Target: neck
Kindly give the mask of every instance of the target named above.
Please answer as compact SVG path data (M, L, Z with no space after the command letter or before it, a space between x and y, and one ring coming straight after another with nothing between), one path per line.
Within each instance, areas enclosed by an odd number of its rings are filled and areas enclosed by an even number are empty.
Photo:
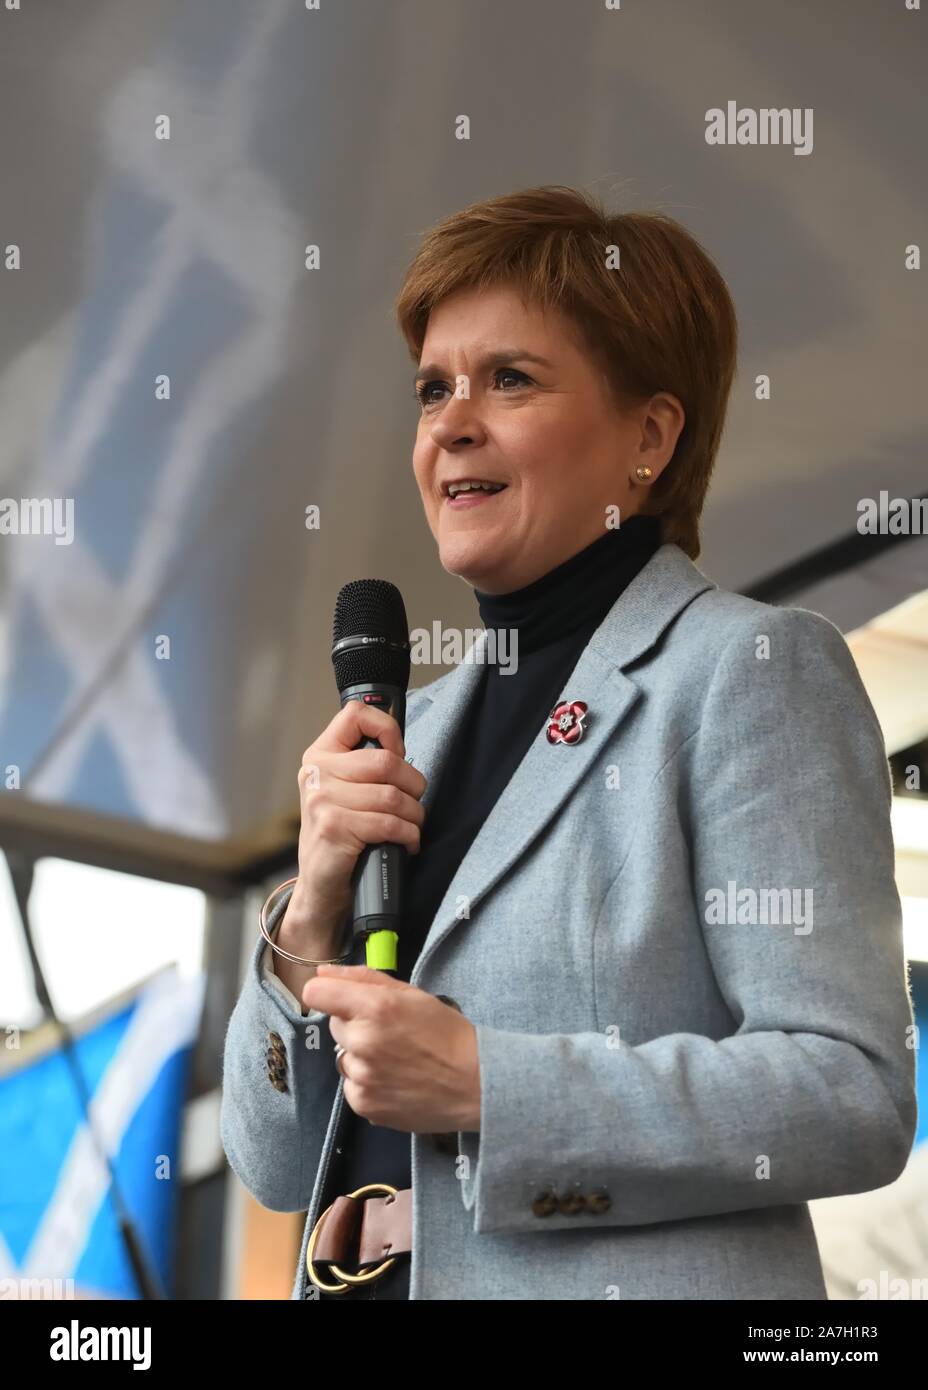
M635 515L614 530L607 530L593 542L528 585L506 594L491 594L474 589L480 615L486 629L517 629L519 651L532 651L590 624L597 625L622 591L660 545L660 522L654 517Z

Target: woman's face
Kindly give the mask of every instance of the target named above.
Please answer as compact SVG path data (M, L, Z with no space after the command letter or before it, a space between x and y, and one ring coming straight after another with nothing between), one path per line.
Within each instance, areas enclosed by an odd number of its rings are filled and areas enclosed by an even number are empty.
M604 375L577 343L572 323L559 313L524 304L515 289L500 287L486 290L461 290L439 303L429 317L417 378L421 411L413 457L414 472L443 567L485 593L507 593L534 581L597 539L607 527L609 507L617 507L622 521L635 514L672 454L685 418L677 398L663 392L630 412L621 412L611 399ZM461 479L505 484L503 491L470 493L465 501L451 501L446 492L447 484ZM637 481L634 470L643 463L653 470L648 485Z

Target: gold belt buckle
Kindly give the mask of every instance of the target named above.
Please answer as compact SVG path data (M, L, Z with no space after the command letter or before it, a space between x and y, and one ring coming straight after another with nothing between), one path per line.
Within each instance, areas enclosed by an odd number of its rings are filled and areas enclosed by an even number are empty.
M352 1287L371 1283L388 1271L396 1262L397 1256L388 1257L382 1263L367 1271L355 1274L348 1273L332 1262L329 1266L331 1270L342 1282L338 1284L325 1284L315 1273L312 1262L314 1250L320 1228L325 1218L332 1209L333 1203L324 1211L315 1224L308 1242L306 1260L308 1277L313 1284L322 1291L333 1293L345 1293ZM398 1189L386 1183L373 1183L361 1187L346 1195L352 1199L375 1193L396 1195Z

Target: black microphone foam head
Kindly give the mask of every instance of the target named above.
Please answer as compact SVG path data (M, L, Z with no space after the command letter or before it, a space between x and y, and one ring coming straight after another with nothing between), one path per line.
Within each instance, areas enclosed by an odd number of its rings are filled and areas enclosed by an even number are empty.
M407 690L410 671L410 655L408 621L402 595L396 586L388 581L368 579L353 581L343 586L337 598L333 626L333 646L332 657L337 686L340 692L353 685L369 683L392 685Z

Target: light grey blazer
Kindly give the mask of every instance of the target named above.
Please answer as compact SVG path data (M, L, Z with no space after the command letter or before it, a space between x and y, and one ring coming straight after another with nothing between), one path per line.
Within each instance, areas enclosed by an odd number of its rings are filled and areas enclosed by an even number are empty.
M616 601L583 652L561 695L590 705L585 735L573 746L549 744L544 725L465 856L431 925L411 981L424 990L453 996L476 1027L482 1092L481 1132L458 1135L458 1157L440 1153L428 1135L411 1136L414 1203L410 1298L419 1300L820 1299L827 1297L807 1201L885 1186L904 1168L915 1134L914 1047L889 815L891 786L882 733L842 633L818 613L763 604L718 588L675 544L664 544ZM228 1161L249 1190L269 1209L309 1212L292 1297L302 1297L307 1236L321 1197L315 1180L344 1094L324 1014L302 1015L263 975L260 937L226 1035L221 1130ZM406 754L429 780L425 808L481 668L475 659L409 696ZM543 1192L580 1197L579 1210L535 1214Z

